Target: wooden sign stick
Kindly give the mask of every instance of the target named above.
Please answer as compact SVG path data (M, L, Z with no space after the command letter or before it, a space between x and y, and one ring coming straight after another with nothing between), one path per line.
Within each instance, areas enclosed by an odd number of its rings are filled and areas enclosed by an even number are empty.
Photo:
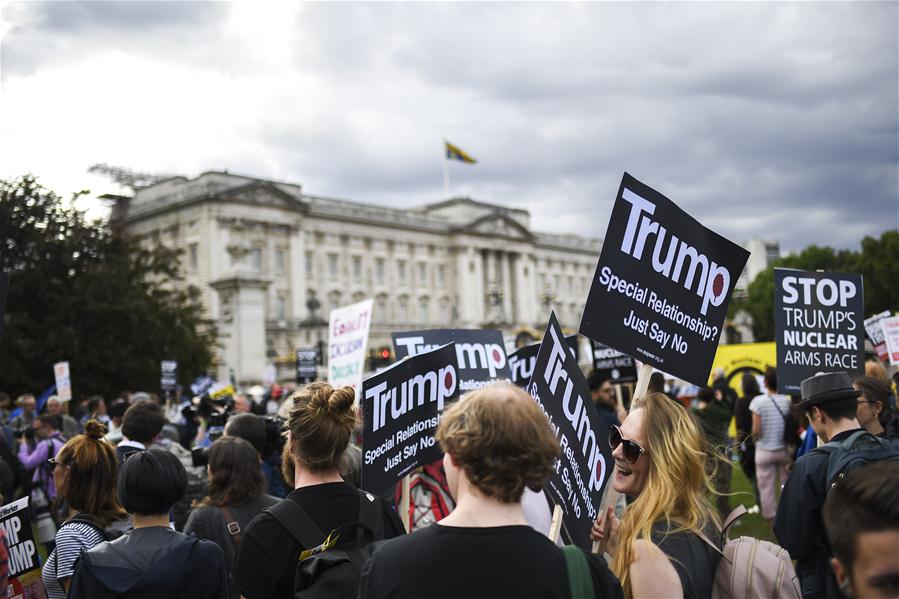
M410 506L410 475L405 475L402 480L402 486L400 508L400 512L403 524L407 533L409 533L411 529Z
M562 509L559 505L555 505L553 511L551 525L548 537L554 544L557 543L561 530L563 513Z

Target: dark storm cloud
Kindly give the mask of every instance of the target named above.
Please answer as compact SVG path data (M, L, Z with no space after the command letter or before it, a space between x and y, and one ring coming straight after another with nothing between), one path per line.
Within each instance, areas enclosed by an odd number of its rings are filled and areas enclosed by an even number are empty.
M37 3L41 8L3 42L4 75L39 72L43 67L89 54L123 49L177 65L214 70L232 77L235 91L251 87L262 101L251 107L235 102L228 143L210 143L209 155L160 162L169 170L185 163L198 170L228 166L232 171L301 182L308 193L407 207L437 200L442 196L441 141L445 136L479 159L477 166L451 164L452 193L530 209L535 229L602 236L623 170L658 189L710 227L737 241L756 236L780 241L783 249L795 250L814 243L856 248L861 237L895 226L899 199L899 41L895 3L305 3L292 18L290 41L266 80L257 71L273 68L253 53L256 42L234 43L226 26L229 3L92 3Z

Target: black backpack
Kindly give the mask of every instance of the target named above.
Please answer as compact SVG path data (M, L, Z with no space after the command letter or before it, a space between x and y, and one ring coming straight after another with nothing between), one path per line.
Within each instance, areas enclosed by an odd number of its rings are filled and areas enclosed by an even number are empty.
M885 439L876 436L864 430L859 430L843 441L838 443L833 441L812 450L829 454L826 475L826 492L848 473L867 464L883 460L899 460L899 446Z
M325 535L298 503L288 498L265 510L277 519L304 550L300 555L294 578L294 597L298 599L329 598L342 598L353 599L357 598L362 568L375 550L384 543L384 519L380 500L372 495L360 491L360 509L359 520L345 524Z

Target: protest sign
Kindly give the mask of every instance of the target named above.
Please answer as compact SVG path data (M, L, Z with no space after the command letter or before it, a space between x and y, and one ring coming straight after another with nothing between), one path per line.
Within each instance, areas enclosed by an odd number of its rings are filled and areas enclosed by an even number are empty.
M625 173L616 199L579 329L581 334L682 379L701 385L705 382L720 337L729 298L748 257L747 251L703 226L664 196Z
M397 361L454 342L459 372L459 386L462 393L484 387L493 381L501 379L512 379L502 334L499 330L437 329L396 333L391 334Z
M190 386L191 390L195 396L200 396L207 392L216 382L212 377L204 374L196 379Z
M778 393L799 394L801 381L820 372L848 372L852 377L863 374L864 364L863 314L864 307L862 277L857 274L814 272L777 268L774 272L775 289L774 294Z
M361 401L364 420L362 440L363 461L362 468L362 488L380 495L413 469L440 459L442 453L434 438L440 415L447 404L459 397L459 379L455 347L449 345L408 358L365 380L362 385Z
M0 272L0 339L2 339L4 316L5 312L7 291L8 289L10 277L9 273L4 272Z
M888 357L881 321L893 315L887 310L873 316L864 321L865 329L880 360L887 361Z
M630 356L623 354L601 343L591 340L591 346L593 357L593 369L604 374L604 378L609 379L612 384L620 384L634 382L637 380L637 370L634 358Z
M8 554L9 576L11 580L39 568L40 566L38 554L33 535L33 531L30 520L28 506L28 496L0 507L0 524L5 534L8 547Z
M512 381L517 385L523 388L527 387L527 385L533 373L540 345L541 344L537 343L522 347L516 350L508 356L508 360ZM578 335L572 335L565 338L576 361L578 357L577 353Z
M352 386L356 391L358 400L365 363L373 300L369 299L351 305L332 310L329 319L329 340L328 349L329 361L328 382L333 387Z
M296 381L299 385L311 382L315 380L317 376L318 350L315 348L301 348L296 350Z
M570 542L588 551L591 549L590 529L600 509L604 487L612 471L614 463L608 441L609 431L596 411L585 379L576 361L566 349L561 329L553 312L538 354L533 376L526 389L545 413L560 442L562 454L545 488L553 502L562 509L563 530Z
M57 363L53 366L57 392L56 393L60 401L68 401L72 399L71 385L69 365L67 361Z
M262 378L262 385L265 387L271 387L277 380L277 367L273 364L266 364L263 369Z
M161 390L168 395L175 392L177 385L177 371L178 363L174 360L164 360L160 362L161 376L160 382L161 384Z
M894 316L880 321L883 332L889 360L892 365L899 365L899 317Z

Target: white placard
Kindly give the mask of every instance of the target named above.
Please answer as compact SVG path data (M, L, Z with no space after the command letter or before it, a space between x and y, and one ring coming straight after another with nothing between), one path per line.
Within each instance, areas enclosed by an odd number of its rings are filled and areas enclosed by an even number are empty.
M69 364L67 361L57 363L53 366L56 385L56 393L60 401L68 401L72 399Z
M328 383L335 388L348 385L355 389L358 397L364 370L373 303L372 298L361 302L333 310L330 314L329 321L328 370Z
M892 365L899 365L899 316L882 319L880 322L883 332L884 340L886 344L889 360Z

